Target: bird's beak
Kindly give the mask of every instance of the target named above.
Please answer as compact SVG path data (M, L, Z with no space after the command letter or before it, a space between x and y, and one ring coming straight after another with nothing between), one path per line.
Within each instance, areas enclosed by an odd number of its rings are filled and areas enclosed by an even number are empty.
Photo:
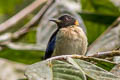
M56 23L60 23L61 21L62 20L55 19L51 19L48 21L52 21Z

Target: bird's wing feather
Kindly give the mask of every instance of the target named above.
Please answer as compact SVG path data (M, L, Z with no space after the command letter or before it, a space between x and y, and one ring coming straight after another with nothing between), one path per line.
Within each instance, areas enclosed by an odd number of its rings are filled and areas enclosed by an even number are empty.
M54 50L55 43L56 39L56 35L58 31L58 28L53 34L50 39L47 46L45 54L45 58L44 56L45 59L50 58Z

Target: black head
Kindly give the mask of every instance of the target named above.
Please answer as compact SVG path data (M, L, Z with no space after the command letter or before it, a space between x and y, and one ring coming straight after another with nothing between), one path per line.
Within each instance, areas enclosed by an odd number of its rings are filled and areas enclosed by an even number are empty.
M76 19L69 15L64 15L60 17L57 19L55 19L49 20L55 22L58 26L60 28L69 27L67 26L75 25L79 25L78 21Z

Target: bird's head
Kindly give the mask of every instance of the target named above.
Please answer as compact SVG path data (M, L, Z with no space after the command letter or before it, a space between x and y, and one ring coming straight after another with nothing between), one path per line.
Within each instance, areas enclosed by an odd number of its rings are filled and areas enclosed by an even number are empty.
M59 28L63 28L73 25L79 25L79 24L78 20L77 20L71 16L69 15L64 15L62 16L57 19L53 19L49 20L55 22L58 26Z

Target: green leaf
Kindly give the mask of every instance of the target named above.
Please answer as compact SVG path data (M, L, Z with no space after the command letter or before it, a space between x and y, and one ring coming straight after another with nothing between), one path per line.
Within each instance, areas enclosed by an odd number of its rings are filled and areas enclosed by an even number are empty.
M53 68L52 66L53 72L53 76L54 80L86 80L86 78L84 72L81 70L68 63L64 61L63 61L56 60L52 61Z
M74 59L74 60L76 63L77 64L81 67L86 74L86 75L95 80L119 80L120 78L117 77L111 73L106 71L105 70L101 68L96 66L96 65L90 63L79 59Z
M82 7L82 11L79 13L82 17L87 28L87 35L89 44L90 44L95 40L96 40L98 36L99 36L106 30L108 26L112 24L119 15L120 17L120 12L119 8L114 5L111 1L112 0L99 0L101 1L95 0L80 0L81 2Z
M21 3L24 1L22 0L9 0L3 1L5 0L0 0L0 13L10 13L8 14L13 13L14 13L14 12L16 8L14 7Z
M54 80L52 79L57 80L87 80L82 76L85 74L81 74L80 75L81 71L70 64L63 61L55 60L53 61L52 62L52 63L48 61L44 61L37 63L34 64L29 66L26 71L25 74L28 78L28 79L33 80L39 80L37 79L42 80Z
M100 34L101 36L101 32L102 34L109 26L110 25L116 20L118 16L114 15L109 15L97 13L83 12L78 13L80 14L80 15L83 19L87 29L87 35L89 44L91 44Z
M25 74L28 78L30 80L52 80L53 79L52 70L50 66L48 65L50 64L49 61L41 61L43 62L39 62L31 65L27 67L27 69L25 73Z
M109 14L110 15L111 14L115 15L119 15L120 11L119 13L119 8L118 8L109 0L99 0L101 1L95 0L81 0L82 7L83 11L95 12L96 13Z
M42 80L86 80L86 76L88 80L94 80L92 79L97 80L120 80L120 78L105 70L100 67L96 66L93 62L92 64L91 61L98 62L97 60L92 58L81 56L71 55L73 56L61 56L49 59L50 60L47 60L40 62L34 64L29 66L26 70L25 75L29 78L27 79L34 80L39 80L37 79ZM112 63L100 60L103 62L109 63L111 64L115 64L113 63ZM106 67L108 67L107 65ZM88 62L89 61L91 62Z
M26 64L32 64L41 60L44 54L45 53L41 51L29 50L15 50L7 48L6 48L1 51L0 52L0 57L8 59L14 61Z
M91 57L87 57L89 58L85 58L85 61L87 61L96 65L97 66L102 68L108 71L110 71L116 64L116 63L111 62L104 59L102 59Z
M118 19L116 18L120 16L116 15L110 15L98 13L85 12L81 12L79 13L84 20L91 21L97 23L109 25L114 21L116 20L114 19Z

